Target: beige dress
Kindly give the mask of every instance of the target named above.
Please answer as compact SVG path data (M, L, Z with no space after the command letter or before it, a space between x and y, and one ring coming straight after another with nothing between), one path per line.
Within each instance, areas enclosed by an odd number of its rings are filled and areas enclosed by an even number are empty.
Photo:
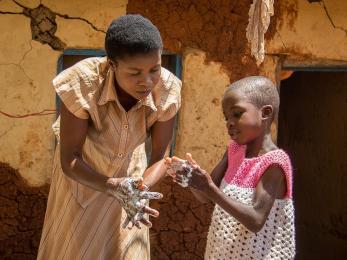
M176 114L180 106L180 95L181 81L163 67L160 81L146 99L137 103L132 109L127 112L123 109L118 100L114 84L114 73L106 58L90 58L80 62L59 74L53 81L54 88L64 104L76 117L89 120L89 127L85 143L83 147L83 159L98 172L110 177L120 177L138 175L142 175L147 165L144 144L151 126L157 121L167 121ZM121 224L126 215L116 200L108 195L93 190L72 180L64 175L60 164L59 141L59 129L60 123L59 118L53 127L58 140L53 166L53 173L44 224L38 254L38 259L50 260L61 259L75 260L80 259L86 260L107 259L150 259L148 229L144 227L140 229L134 228L130 230L121 228Z

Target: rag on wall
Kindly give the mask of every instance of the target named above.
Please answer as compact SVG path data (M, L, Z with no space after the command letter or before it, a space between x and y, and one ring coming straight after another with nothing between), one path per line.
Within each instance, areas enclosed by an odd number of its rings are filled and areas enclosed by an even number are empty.
M264 35L269 27L270 21L270 17L274 15L274 0L254 0L250 7L249 14L249 21L248 25L246 29L246 35L247 39L251 46L251 53L255 58L258 66L264 61L265 53L265 44Z

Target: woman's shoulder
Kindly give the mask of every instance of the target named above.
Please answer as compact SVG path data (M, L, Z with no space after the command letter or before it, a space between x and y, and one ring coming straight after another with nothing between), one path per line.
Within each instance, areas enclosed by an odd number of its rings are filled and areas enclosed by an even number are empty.
M164 109L173 103L177 103L180 104L180 100L181 96L180 97L181 89L181 80L168 70L162 67L161 70L161 74L160 79L158 83L154 89L152 93L156 106Z
M181 87L181 80L171 72L165 68L163 66L161 69L161 73L160 80L164 88L168 89L174 86L175 87Z
M97 79L103 74L105 70L107 65L107 61L106 57L92 57L81 60L72 66L64 70L56 76L53 80L53 84L56 85L60 83L65 83L69 82L74 83L84 81L87 85L91 85L92 82Z
M156 86L154 88L150 96L147 98L149 103L153 104L158 112L158 121L166 121L172 118L176 114L180 107L181 103L181 80L172 73L165 68L161 68L161 72L160 79Z

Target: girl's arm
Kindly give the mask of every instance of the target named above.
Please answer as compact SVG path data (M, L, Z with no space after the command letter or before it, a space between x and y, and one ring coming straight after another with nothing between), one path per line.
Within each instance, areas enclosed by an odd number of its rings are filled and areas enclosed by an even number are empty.
M164 153L168 153L172 138L173 134L175 116L169 120L164 122L157 121L151 128L151 136L152 146L151 155L150 166L145 172L143 176L144 178L144 182L147 186L152 187L164 177L165 177L167 168L163 159L166 154Z
M234 217L248 229L253 232L256 233L261 230L266 221L267 218L274 203L275 199L283 198L286 190L285 178L283 170L277 166L270 166L265 172L261 178L256 188L256 192L253 206L251 206L235 201L226 195L211 181L202 191L213 201Z

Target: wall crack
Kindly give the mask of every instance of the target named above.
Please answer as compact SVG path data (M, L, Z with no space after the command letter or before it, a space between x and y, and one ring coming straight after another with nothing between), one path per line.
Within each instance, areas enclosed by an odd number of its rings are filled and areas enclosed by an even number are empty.
M5 14L18 15L22 15L25 13L21 12L10 12L0 11L0 14Z
M14 63L2 63L4 64L0 64L0 66L16 66L20 68L20 69L23 73L29 80L31 82L33 82L33 78L32 80L27 74L24 69L20 64Z
M92 23L86 19L85 18L77 17L72 17L65 14L61 14L54 12L56 15L65 19L78 20L83 21L87 23L89 25L96 31L101 32L105 34L106 34L106 31L99 29Z
M39 6L35 8L29 8L19 3L15 0L11 0L16 4L22 8L23 8L23 12L0 12L1 14L23 15L31 19L31 23L32 39L37 41L41 43L51 45L52 49L61 51L66 48L66 44L55 35L57 29L56 16L63 18L63 19L78 20L82 21L86 23L94 30L98 32L107 33L103 30L98 28L91 22L84 18L70 16L66 14L62 14L53 11L43 5L41 0Z
M326 15L334 29L338 29L344 31L347 35L347 29L344 28L339 26L336 26L326 6L324 0L323 0L319 2L320 4L323 8L326 14Z

